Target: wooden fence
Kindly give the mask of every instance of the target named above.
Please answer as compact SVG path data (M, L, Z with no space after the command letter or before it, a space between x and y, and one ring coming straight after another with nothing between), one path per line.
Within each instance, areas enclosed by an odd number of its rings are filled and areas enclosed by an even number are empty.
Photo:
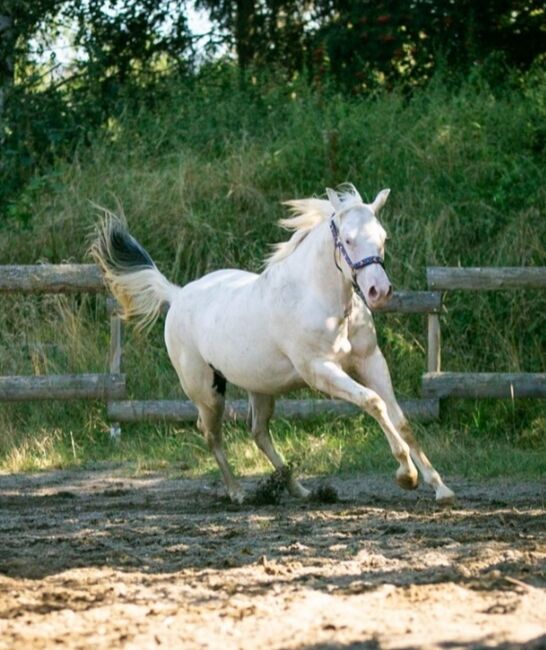
M150 420L186 421L196 419L196 410L192 403L186 400L126 400L126 376L121 372L122 358L122 323L117 313L115 301L109 298L110 332L109 373L99 374L0 377L0 401L17 401L59 399L102 399L106 401L109 418L113 421L112 435L119 435L119 422ZM105 291L100 271L95 264L64 264L56 265L0 266L0 293L21 293L34 294L88 292L96 293ZM359 412L356 407L338 400L325 399L303 400L280 399L276 405L276 414L282 417L305 418L325 413L347 415ZM434 291L409 291L395 293L389 305L382 311L404 313L437 314L441 311L441 293ZM429 420L439 417L438 398L401 399L401 405L408 417ZM243 400L231 400L226 404L226 418L237 419L246 417L247 403Z
M125 376L120 373L95 374L34 376L0 376L0 401L16 401L62 399L121 399L126 395ZM0 293L46 293L103 292L105 289L100 271L96 265L65 264L57 265L0 266Z
M120 422L151 421L194 421L197 416L197 410L191 402L186 400L109 400L107 404L108 417L112 422L111 432L114 437L120 434ZM276 401L275 415L279 417L302 419L328 413L340 416L359 413L358 407L340 400L326 399L309 399L299 400L281 399ZM441 293L432 291L401 291L394 294L388 305L380 311L387 312L427 314L437 314L441 309ZM115 301L109 301L111 331L110 372L114 375L120 375L121 369L123 344L122 340L123 330L121 321L117 313ZM428 421L439 418L439 400L435 398L400 399L401 407L408 418ZM248 403L244 400L227 400L224 418L236 421L247 419Z
M396 292L384 312L426 314L428 321L427 371L423 376L423 397L401 401L401 405L408 417L429 420L439 417L439 399L446 397L546 397L546 373L455 373L441 371L441 340L440 315L442 308L442 290L483 290L525 288L546 288L546 268L455 268L434 267L427 269L428 291ZM0 401L13 401L59 399L102 399L106 401L108 415L112 422L112 436L119 435L119 422L147 420L187 421L196 419L196 408L188 400L126 400L126 376L121 372L123 332L115 301L109 298L110 332L109 372L102 374L0 377ZM105 292L105 287L99 269L96 265L65 264L61 265L0 266L0 293L42 293ZM277 401L276 414L282 417L304 418L324 413L348 415L358 412L357 408L341 401L328 399L304 400L285 400ZM226 405L226 418L237 419L246 417L247 403L243 400L231 400Z
M448 397L469 398L505 398L546 397L546 373L441 372L441 345L440 322L438 315L432 314L429 318L429 355L428 372L424 374L422 382L423 396L437 399ZM504 289L546 289L546 267L463 268L439 267L428 267L427 272L427 283L430 290L436 291L457 290L486 291Z

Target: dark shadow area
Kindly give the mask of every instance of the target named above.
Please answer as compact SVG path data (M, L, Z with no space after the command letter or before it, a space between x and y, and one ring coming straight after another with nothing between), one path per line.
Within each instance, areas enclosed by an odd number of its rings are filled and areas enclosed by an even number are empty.
M343 644L334 642L330 643L320 643L302 647L301 650L380 650L381 646L376 640L373 639L369 640L357 641L347 644Z
M464 483L455 486L461 496L456 507L444 511L436 506L430 491L403 492L387 477L334 478L333 483L341 498L336 504L305 503L287 496L276 506L232 505L222 494L221 486L198 479L169 479L159 475L140 478L111 477L105 472L59 472L47 474L0 477L0 573L8 577L40 579L74 568L103 567L154 574L193 570L245 567L262 561L270 578L256 583L256 589L265 590L275 583L306 582L319 589L355 593L387 583L397 585L458 582L485 589L509 585L503 581L507 575L535 586L546 585L546 568L532 556L546 528L546 518L541 495L533 485L514 487L514 505L509 506L510 488L499 483L466 490ZM361 571L327 578L304 571L285 574L282 565L298 563L305 568L332 562L356 559ZM467 565L482 562L483 549L492 547L486 566L468 574ZM503 548L523 550L526 560L503 554ZM492 570L502 575L494 582L486 576ZM245 485L250 491L257 480L245 479ZM499 506L496 494L502 489L504 502ZM305 481L312 488L318 479ZM430 562L420 560L427 554L431 556Z
M455 640L441 643L439 647L446 650L456 649L461 650L541 650L546 649L546 635L542 635L526 643L489 643L485 641L479 642L471 642L467 643ZM343 644L334 642L330 643L323 643L303 646L298 650L381 650L381 645L376 639L370 639ZM421 646L409 645L407 646L399 646L401 650L420 650Z

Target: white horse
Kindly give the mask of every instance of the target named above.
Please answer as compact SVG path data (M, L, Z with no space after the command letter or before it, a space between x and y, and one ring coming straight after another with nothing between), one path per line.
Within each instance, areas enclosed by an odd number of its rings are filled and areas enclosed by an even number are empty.
M387 301L393 291L382 264L386 234L376 216L388 198L389 190L382 190L371 204L366 204L352 185L342 193L327 189L328 200L312 199L288 201L293 217L281 220L281 225L295 232L287 242L279 244L261 274L229 269L213 272L180 288L165 278L142 246L129 234L124 223L111 215L106 216L90 252L104 272L107 284L122 307L124 319L135 318L139 327L153 323L163 306L168 305L165 327L166 348L184 391L198 408L198 425L219 465L231 500L241 503L245 494L231 471L223 449L221 431L226 380L246 390L249 395L249 422L256 443L277 470L285 466L272 441L268 428L276 395L306 385L334 397L351 402L378 420L399 466L395 476L399 485L408 490L418 486L417 465L426 483L433 486L438 503L452 503L454 496L418 445L394 395L388 368L379 348L371 311ZM287 488L295 496L306 497L310 492L294 477Z

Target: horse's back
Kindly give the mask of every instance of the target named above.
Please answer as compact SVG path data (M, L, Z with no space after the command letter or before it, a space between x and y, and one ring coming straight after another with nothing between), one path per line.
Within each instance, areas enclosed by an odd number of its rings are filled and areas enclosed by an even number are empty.
M208 294L221 287L225 290L236 290L241 288L247 286L258 279L258 274L240 269L222 269L207 274L196 280L189 283L182 288L182 293L186 294L187 297Z
M169 310L166 328L170 326L183 331L185 337L198 338L199 332L218 321L223 320L222 316L233 309L234 303L238 302L251 292L251 288L259 276L244 270L232 269L223 269L208 274L181 287Z
M259 281L260 275L241 270L227 269L211 273L183 287L172 304L167 317L165 336L171 359L186 355L196 355L219 371L231 382L249 390L272 392L274 386L293 384L297 378L291 363L280 351L270 327L273 316L270 298Z

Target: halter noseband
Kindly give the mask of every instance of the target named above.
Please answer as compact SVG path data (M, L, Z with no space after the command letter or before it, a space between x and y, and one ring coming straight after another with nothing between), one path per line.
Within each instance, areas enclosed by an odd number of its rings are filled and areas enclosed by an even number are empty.
M380 264L384 269L384 260L379 256L372 256L366 257L356 262L352 261L340 237L339 231L334 221L335 212L330 221L330 228L334 241L334 260L338 269L342 271L335 256L336 250L339 250L343 256L351 271L353 287L358 296L366 302L365 298L361 291L356 279L356 272L365 267L374 264Z

